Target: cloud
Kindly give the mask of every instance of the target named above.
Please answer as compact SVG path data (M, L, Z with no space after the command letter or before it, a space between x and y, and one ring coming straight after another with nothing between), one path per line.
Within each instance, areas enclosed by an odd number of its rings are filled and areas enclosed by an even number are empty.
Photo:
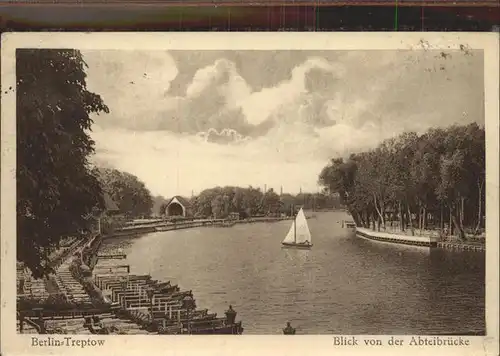
M206 141L204 142L219 143L223 143L227 144L232 143L241 143L249 140L251 138L242 135L236 131L231 129L224 129L219 132L215 129L211 128L206 132L201 132L196 135L202 138Z
M205 91L214 89L220 93L226 100L225 104L230 107L235 103L237 103L241 98L250 95L251 89L243 78L238 74L234 63L225 59L219 59L214 62L214 64L201 69L196 72L192 81L186 91L186 96L191 98L200 96L207 92Z
M179 194L189 195L193 189L196 193L208 187L219 185L261 186L265 184L278 190L281 184L291 190L301 186L305 189L314 189L317 171L323 162L303 160L303 155L309 155L309 151L304 153L297 150L301 147L290 148L286 155L281 155L264 142L267 138L243 141L236 145L232 145L229 151L226 146L211 142L204 137L184 135L180 136L164 131L134 133L127 130L114 130L98 128L93 135L97 143L97 153L93 160L134 174L144 181L153 193L168 196ZM299 159L286 160L287 156ZM300 155L295 157L291 150Z
M276 112L285 108L290 105L295 105L306 98L309 95L320 95L333 89L332 84L345 74L342 65L337 64L333 64L322 58L310 58L292 70L291 79L283 81L274 87L269 87L253 93L239 103L249 123L256 125L265 121ZM318 83L321 90L315 91L314 77L319 77L323 78Z
M226 59L219 59L212 64L198 70L186 90L186 96L179 100L177 107L164 113L165 119L159 128L176 132L186 132L191 133L204 132L210 129L217 131L228 129L233 130L243 135L253 137L264 134L275 124L280 110L290 105L310 111L305 117L309 124L322 126L334 124L332 120L326 117L324 107L327 100L324 91L332 87L331 84L341 72L340 67L320 58L311 58L293 69L289 80L283 81L276 86L254 92L238 72L235 63ZM322 90L314 86L316 82L323 85ZM226 143L233 141L224 139L216 142ZM324 79L317 81L313 79L320 77Z
M236 63L225 58L212 61L185 78L185 92L172 96L165 91L177 77L178 70L168 53L138 54L94 54L89 63L89 89L101 94L111 110L110 115L103 115L96 119L96 128L92 136L97 143L95 161L128 171L143 179L155 195L189 194L214 185L249 185L279 188L282 184L287 191L315 190L318 173L330 158L373 147L381 141L407 130L423 131L432 126L484 121L483 107L482 56L454 56L446 60L436 59L433 51L356 51L339 53L335 62L315 55L292 68L289 76L271 86L254 90L239 68L253 60L251 53ZM143 73L157 73L162 79L146 80ZM255 76L261 75L257 66L253 66ZM141 86L127 85L131 81Z
M89 90L99 93L110 109L110 115L95 117L96 122L104 126L125 127L133 129L154 129L161 118L155 112L159 107L163 110L176 106L176 99L166 97L165 93L169 90L171 81L177 76L178 72L172 57L165 51L153 51L149 52L114 50L107 51L83 51L84 59L88 65L87 72L87 86Z
M137 130L165 130L175 132L194 134L212 129L218 130L231 129L252 137L263 134L274 124L277 112L290 105L295 105L299 109L311 112L305 116L310 124L326 125L335 123L325 117L323 106L326 102L325 92L342 72L342 67L321 58L310 58L292 69L290 79L282 81L278 85L257 91L253 91L244 78L239 74L235 63L223 58L219 59L195 72L183 96L171 96L167 94L172 82L179 73L173 59L167 52L149 53L134 52L124 53L118 51L84 52L85 58L89 64L88 77L88 86L90 90L100 93L112 112L105 117L95 117L96 122L103 127L117 126Z
M311 131L308 126L301 122L290 125L281 123L272 128L266 135L251 139L246 138L231 130L223 130L219 132L213 130L194 136L185 134L180 135L165 131L136 132L96 127L93 134L97 147L97 154L93 157L96 164L110 166L132 173L144 181L154 194L169 196L177 194L189 195L192 191L199 192L205 188L219 185L256 186L265 186L272 187L277 191L282 185L286 191L297 192L301 188L308 191L316 191L317 176L320 170L333 155L348 155L351 151L366 148L377 143L380 138L373 134L373 128L370 124L360 129L343 124ZM230 145L222 145L219 141L224 141Z

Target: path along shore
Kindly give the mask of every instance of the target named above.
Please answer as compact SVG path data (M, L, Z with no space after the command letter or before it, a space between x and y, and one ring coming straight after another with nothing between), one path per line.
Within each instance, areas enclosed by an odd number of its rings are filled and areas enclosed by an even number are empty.
M358 227L354 227L357 235L367 239L391 243L430 247L436 247L456 250L485 251L485 241L484 237L468 237L464 240L461 240L454 236L441 236L440 231L434 230L418 230L418 233L412 234L410 230L403 231L388 229L379 231L371 229Z
M174 221L167 221L162 219L138 221L131 225L120 228L113 232L112 237L135 235L160 231L168 231L200 227L231 227L238 224L245 224L278 222L285 220L293 220L293 217L255 217L240 220L234 219L198 219Z

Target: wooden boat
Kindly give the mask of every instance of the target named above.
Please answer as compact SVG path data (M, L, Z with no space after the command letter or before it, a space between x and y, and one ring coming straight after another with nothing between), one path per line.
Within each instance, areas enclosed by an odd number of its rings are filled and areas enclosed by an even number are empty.
M210 326L215 323L219 322L220 318L218 319L216 313L213 313L205 315L194 315L196 316L189 315L189 318L187 318L185 312L180 319L174 318L170 319L164 315L156 318L159 322L159 324L163 324L168 327L173 326L181 324L187 327L189 322L192 326ZM178 317L177 313L175 313L176 317Z
M243 333L244 329L242 326L241 321L234 324L229 325L217 326L205 328L201 328L193 329L191 332L192 335L204 335L213 334L236 335L240 335Z
M293 248L309 249L313 246L311 240L311 234L308 225L307 220L305 216L302 207L297 214L285 238L282 242L282 247Z
M344 227L348 229L355 229L356 227L356 225L354 221L348 220L342 220L342 225L343 229Z
M215 323L212 325L200 325L192 324L188 329L186 324L181 327L177 326L161 327L158 331L159 334L180 334L203 335L217 334L228 335L241 335L244 330L241 321L236 323L228 325L223 323Z

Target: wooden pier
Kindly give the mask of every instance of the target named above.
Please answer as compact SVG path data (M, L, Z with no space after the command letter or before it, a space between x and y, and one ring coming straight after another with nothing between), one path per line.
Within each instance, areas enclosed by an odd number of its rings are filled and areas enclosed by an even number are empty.
M370 240L399 244L426 247L437 247L437 237L425 237L415 236L401 235L383 232L373 231L363 228L356 228L356 233L357 235Z
M263 222L276 222L284 220L294 219L290 217L255 217L242 220L234 219L208 219L190 220L171 222L173 221L154 221L139 225L132 225L119 229L106 238L128 236L132 236L161 231L169 231L192 228L203 227L232 227L237 224L247 224Z
M96 285L105 293L111 296L112 301L119 309L117 316L124 317L139 325L145 330L162 334L242 334L243 330L241 322L237 322L228 315L224 318L217 317L217 313L208 313L207 309L198 310L191 291L180 291L179 287L168 282L161 282L154 280L148 275L128 275L121 279L114 276L97 276L94 277Z
M151 275L139 275L131 274L128 266L120 264L122 254L118 248L111 246L101 246L100 256L106 256L106 258L99 258L92 274L92 278L95 285L116 309L116 316L122 319L128 319L150 333L165 334L240 334L244 331L241 322L235 322L236 312L229 310L225 317L218 317L216 313L211 313L206 309L198 310L192 291L182 291L177 285L152 279ZM112 256L118 256L115 260Z
M126 254L99 254L98 257L100 259L124 259L126 258Z
M435 247L453 250L472 251L476 251L485 252L485 243L472 243L448 241L439 241L439 237L435 236L415 236L401 235L390 233L373 231L368 229L360 228L356 228L356 235L367 239L391 243L429 247Z
M439 242L437 243L437 247L455 250L475 251L479 251L484 252L485 250L485 245L483 244L467 244L450 242L442 241L444 242Z
M342 220L341 225L342 223L342 228L353 229L355 230L356 228L356 223L350 220Z

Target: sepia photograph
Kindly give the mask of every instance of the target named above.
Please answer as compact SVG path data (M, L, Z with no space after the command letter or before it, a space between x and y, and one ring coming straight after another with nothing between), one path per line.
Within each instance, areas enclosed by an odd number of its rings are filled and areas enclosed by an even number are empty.
M267 48L234 46L188 47L91 45L90 39L52 43L45 37L47 44L13 47L9 87L2 83L2 271L16 281L10 304L15 313L15 334L30 336L29 346L66 346L63 335L141 335L145 336L192 335L331 335L331 346L357 346L355 335L409 336L405 345L421 346L418 336L426 336L430 345L458 346L451 337L489 336L487 318L488 265L498 269L498 224L498 216L488 215L498 196L498 182L487 178L499 170L487 165L488 137L486 51L461 39L434 45L424 38L395 48L337 48L325 45L302 49L269 44ZM9 216L5 215L4 181L11 178ZM5 117L7 96L11 104L11 117ZM498 130L498 101L492 128ZM497 261L486 261L489 248L496 257ZM498 281L493 281L494 295L498 304ZM498 131L490 142L498 150ZM3 166L7 153L14 167ZM8 130L15 132L6 150Z

